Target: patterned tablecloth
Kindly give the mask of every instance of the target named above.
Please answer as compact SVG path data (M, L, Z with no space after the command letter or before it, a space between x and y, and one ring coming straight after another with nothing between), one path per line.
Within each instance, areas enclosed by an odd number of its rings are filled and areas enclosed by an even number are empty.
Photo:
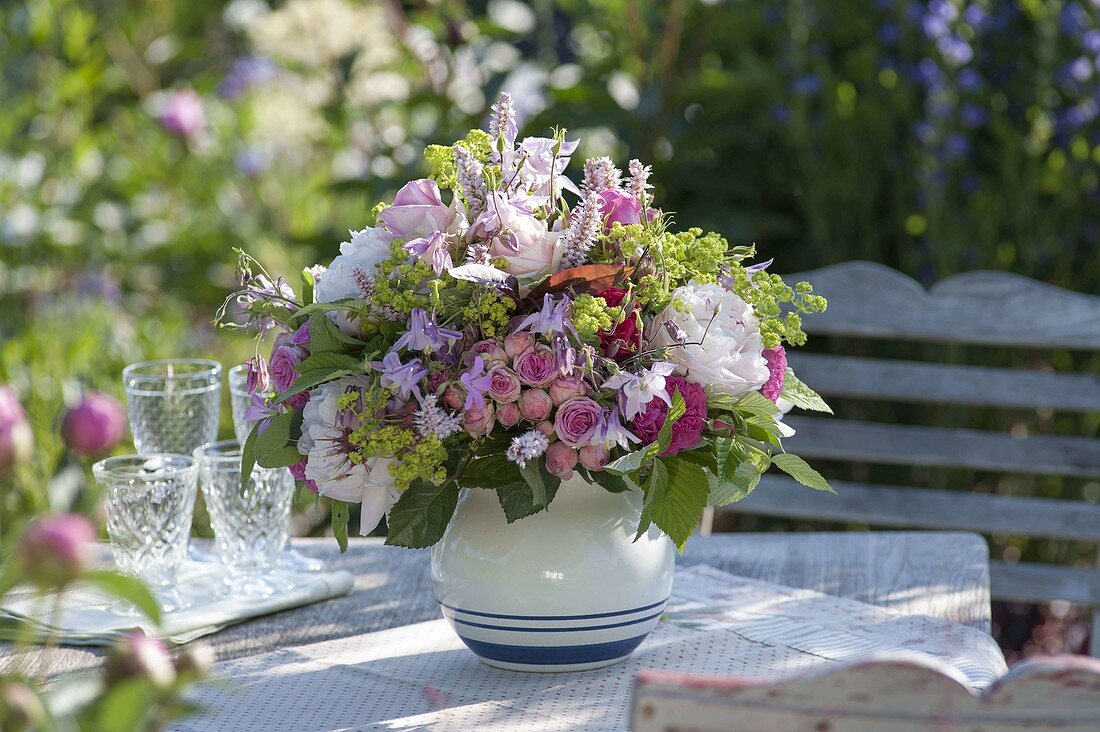
M902 651L933 656L957 669L960 683L981 690L1006 671L1004 659L992 638L979 630L931 617L908 615L851 600L735 576L703 565L679 570L666 616L630 660L609 668L569 674L514 673L487 667L465 648L442 619L233 660L216 666L222 681L201 688L194 698L206 711L177 725L175 729L213 732L245 729L280 730L617 730L626 729L632 680L639 669L759 678L781 676L875 652Z

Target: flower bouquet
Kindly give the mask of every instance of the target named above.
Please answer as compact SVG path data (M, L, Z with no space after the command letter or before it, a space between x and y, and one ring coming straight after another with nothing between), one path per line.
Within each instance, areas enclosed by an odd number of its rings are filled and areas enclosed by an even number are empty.
M824 310L826 302L803 281L792 287L767 269L772 260L752 265L754 246L730 246L720 234L678 228L651 195L650 168L633 159L624 174L606 157L585 160L581 179L572 181L566 168L578 144L563 131L517 141L517 124L510 98L502 93L486 131L475 130L453 145L426 148L427 178L409 182L344 243L333 262L304 271L301 296L241 251L241 290L228 299L220 318L236 300L263 334L277 332L269 359L257 355L250 363L251 419L258 423L244 447L245 466L288 467L305 488L331 501L332 528L342 547L346 545L350 504L359 502L364 535L388 516L388 544L409 547L433 546L444 534L464 490L493 491L509 524L550 508L562 483L576 476L611 493L633 492L640 497L637 537L656 526L681 549L706 509L747 497L771 464L813 489L831 490L820 474L783 447L783 411L793 406L828 411L826 404L787 368L784 346L804 343L800 315Z

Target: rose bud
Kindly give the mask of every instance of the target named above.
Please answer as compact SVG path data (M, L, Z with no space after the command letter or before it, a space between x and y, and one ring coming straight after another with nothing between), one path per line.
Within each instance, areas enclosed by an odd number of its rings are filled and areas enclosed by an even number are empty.
M521 420L522 416L518 405L514 402L501 405L496 409L496 420L503 426L507 428L514 426Z
M463 409L466 396L464 387L459 384L453 384L444 391L444 401L447 406L454 410Z
M552 423L548 421L541 421L535 427L535 429L548 438L554 434L554 427Z
M579 449L579 459L582 465L587 469L593 471L600 471L606 466L609 456L607 450L602 445L590 444Z
M19 551L27 578L40 589L63 587L81 575L90 560L91 545L96 535L95 528L86 517L76 514L54 514L40 517L30 524L22 536Z
M46 709L41 699L30 686L19 680L8 680L0 683L0 729L22 730L26 729L37 728L45 724L47 717Z
M201 642L189 644L177 657L175 663L175 670L178 675L195 679L204 677L210 672L216 660L214 650L208 645Z
M573 469L578 461L578 452L562 442L558 441L551 444L547 450L545 459L547 472L566 481L573 476Z
M494 424L495 411L492 402L486 401L483 409L472 408L464 412L462 425L470 435L476 437L488 435L492 431Z
M68 410L62 420L60 432L63 439L71 450L81 455L96 456L109 452L125 437L127 418L124 408L116 399L104 393L96 391L90 391L85 393L80 402Z
M134 678L141 678L147 680L157 689L166 690L172 687L176 678L176 672L162 642L139 631L133 631L121 638L112 649L106 664L106 678L110 684Z
M504 349L508 357L513 359L524 352L534 344L534 337L532 333L524 331L513 333L507 336L504 341Z
M500 346L499 342L493 339L485 339L474 344L468 352L471 359L471 366L473 356L480 355L487 368L493 365L503 365L508 363L508 356L504 349Z
M576 377L566 377L560 376L549 386L549 393L554 404L558 405L563 403L574 397L585 395L586 391L583 381Z
M447 375L445 371L437 371L429 374L427 378L428 392L430 394L438 394L440 389L448 380Z
M547 420L553 408L553 402L549 394L541 389L527 389L521 393L518 402L520 411L524 418L532 422L539 422Z
M502 404L516 401L520 397L521 387L520 380L512 370L504 366L496 366L489 374L490 379L488 393L495 401Z
M17 462L21 462L30 458L34 443L32 430L26 413L19 402L14 390L8 387L0 387L0 470Z

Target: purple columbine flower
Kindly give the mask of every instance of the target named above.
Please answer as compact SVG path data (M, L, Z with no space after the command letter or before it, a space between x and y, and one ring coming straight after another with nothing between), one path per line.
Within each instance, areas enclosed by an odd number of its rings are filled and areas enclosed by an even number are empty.
M267 362L263 356L257 355L247 361L247 368L246 387L249 394L255 394L259 392L266 392L270 387L270 382Z
M380 361L371 361L371 366L382 374L381 382L384 387L388 387L394 390L400 398L408 400L410 396L415 394L418 401L422 398L419 389L418 382L427 374L427 370L423 366L419 360L413 360L407 363L402 363L396 351L392 350Z
M624 415L627 419L633 419L637 414L641 413L654 398L659 398L671 407L671 401L665 389L665 378L673 373L675 366L667 362L657 362L649 369L643 370L637 374L624 372L612 376L604 382L604 389L619 389L620 404Z
M552 347L555 363L559 373L563 376L569 376L572 372L576 362L577 355L576 351L564 336L558 335L553 338Z
M453 263L444 232L436 231L425 237L413 239L404 244L402 248L418 259L430 265L438 278L444 271L453 267Z
M260 423L259 431L261 434L266 427L268 421L279 414L280 412L279 407L273 407L260 393L252 393L251 398L251 402L244 413L244 419L247 424Z
M618 415L619 409L612 408L598 429L596 441L606 447L616 444L628 450L630 449L630 443L639 443L640 439L631 432L621 425Z
M751 277L757 272L766 271L768 267L772 265L775 259L770 259L763 262L755 263L745 268L746 273Z
M435 321L433 313L430 317L423 308L414 308L411 312L407 331L398 340L394 345L392 350L424 351L433 352L440 350L450 341L456 341L462 337L461 333L457 331L440 327Z
M485 373L485 363L479 354L475 359L471 369L461 375L460 380L466 389L466 398L464 406L465 410L475 409L482 410L485 406L484 394L489 390L492 381L491 376Z
M552 295L546 293L541 311L530 315L521 322L515 330L520 331L530 328L534 332L542 334L564 333L572 330L572 325L567 312L569 301L565 296L555 303Z

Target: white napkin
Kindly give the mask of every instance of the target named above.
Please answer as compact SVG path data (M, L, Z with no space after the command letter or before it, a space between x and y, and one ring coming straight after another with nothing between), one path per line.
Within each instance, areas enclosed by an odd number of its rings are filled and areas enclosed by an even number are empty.
M38 637L53 635L63 643L78 645L111 645L118 637L136 628L176 644L182 644L245 620L313 603L345 594L353 587L353 577L346 571L324 572L296 572L280 570L271 577L274 582L292 585L288 591L280 591L268 597L245 597L225 595L223 591L225 572L220 563L187 561L181 569L178 589L184 600L191 603L190 607L163 614L161 627L157 628L145 616L127 613L128 605L89 586L77 584L63 595L59 613L54 617L55 595L36 596L22 591L4 598L0 617L29 622ZM0 635L12 635L8 630L0 629Z

